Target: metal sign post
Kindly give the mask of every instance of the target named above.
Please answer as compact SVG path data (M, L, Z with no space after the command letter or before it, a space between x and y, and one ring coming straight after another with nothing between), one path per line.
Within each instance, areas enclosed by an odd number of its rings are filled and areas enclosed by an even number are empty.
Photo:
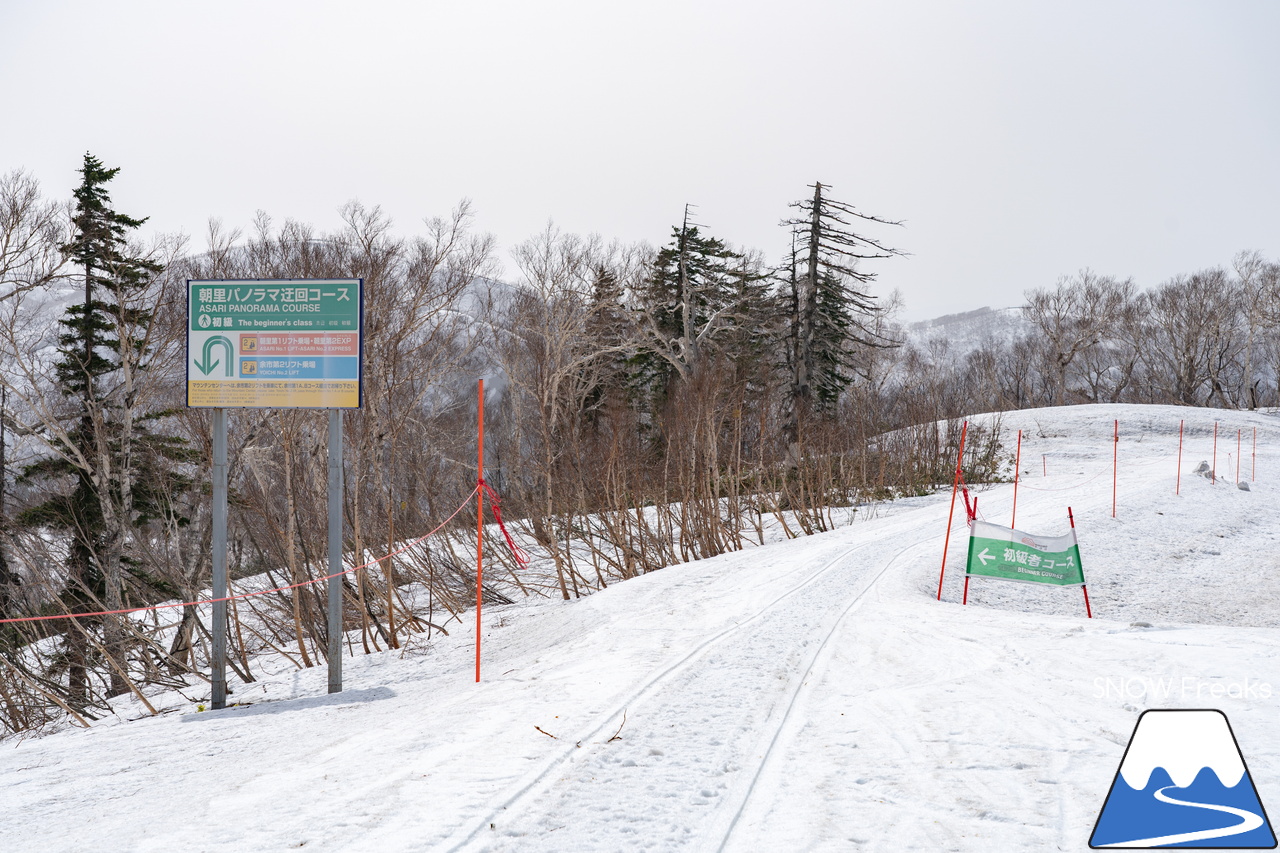
M227 594L227 523L228 489L227 414L225 407L213 411L212 530L212 594L215 601L213 608L211 679L211 703L213 709L223 709L226 703L227 602L223 600Z
M342 516L343 472L342 459L343 431L342 410L330 408L328 420L328 541L329 575L327 592L328 618L328 693L339 693L342 689L342 578L339 574L343 571L342 550ZM392 572L389 564L386 572Z
M224 708L226 701L227 608L227 583L227 408L311 408L329 410L328 483L329 563L327 633L330 693L341 692L342 610L342 500L342 409L361 407L363 279L328 279L320 280L188 280L187 406L213 409L213 593L212 708Z

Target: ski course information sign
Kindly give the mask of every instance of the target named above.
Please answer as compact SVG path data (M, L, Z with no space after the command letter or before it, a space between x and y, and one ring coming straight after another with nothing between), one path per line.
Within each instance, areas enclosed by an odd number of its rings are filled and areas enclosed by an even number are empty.
M187 405L191 407L358 408L361 404L362 348L362 279L329 279L321 280L188 280Z
M975 519L971 522L969 547L966 571L968 575L1015 581L1050 584L1061 586L1082 586L1085 582L1074 527L1069 534L1057 536L1038 536L1010 528L1006 528Z

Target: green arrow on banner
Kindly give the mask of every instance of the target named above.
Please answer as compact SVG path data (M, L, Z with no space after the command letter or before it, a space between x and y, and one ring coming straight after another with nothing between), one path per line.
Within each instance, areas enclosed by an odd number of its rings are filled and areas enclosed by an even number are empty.
M221 360L212 360L212 351L214 347L220 345L226 349L225 376L234 376L234 364L235 350L232 342L228 337L217 335L209 338L205 341L202 352L202 360L197 359L194 364L201 372L207 375L220 364Z

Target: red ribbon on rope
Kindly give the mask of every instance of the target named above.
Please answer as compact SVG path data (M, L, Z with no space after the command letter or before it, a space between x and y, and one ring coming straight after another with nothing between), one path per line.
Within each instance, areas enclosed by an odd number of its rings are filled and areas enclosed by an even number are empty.
M506 527L501 514L500 505L501 501L496 491L481 478L478 481L478 486L488 498L491 511L504 537L508 547L520 568L524 568L530 561L528 554L519 546L515 542Z
M961 479L961 489L968 521L972 522L976 517L976 500L971 506L970 498L966 483Z

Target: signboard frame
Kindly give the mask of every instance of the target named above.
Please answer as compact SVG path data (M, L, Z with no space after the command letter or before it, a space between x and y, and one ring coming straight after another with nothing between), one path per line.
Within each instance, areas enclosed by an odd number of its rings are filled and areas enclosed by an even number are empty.
M970 523L970 535L966 575L974 577L982 577L998 580L1066 587L1085 586L1085 581L1074 527L1065 535L1046 537L973 519Z
M187 279L186 405L191 408L259 408L356 409L363 407L364 278L329 278L321 279ZM247 357L244 347L248 340L272 340L274 360ZM197 311L197 305L214 305L197 299L197 289L217 291L219 312ZM273 365L266 374L258 366L264 362ZM222 375L214 379L211 374L221 366ZM347 291L354 287L354 299Z
M1088 619L1093 617L1082 565L1073 512L1068 506L1069 534L1053 537L1033 536L1011 527L1007 528L970 517L969 529L970 533L962 603L967 605L969 581L974 577L984 577L999 580L1036 583L1041 585L1061 587L1079 587L1082 592ZM1043 561L1031 566L1032 555L1063 554L1071 556L1071 567L1080 580L1044 580L1046 571L1040 571ZM1000 574L997 570L1004 565L1014 566L1017 574L1025 573L1029 577L1021 578L1012 573ZM994 555L989 552L991 545L997 546L1002 553ZM979 559L980 569L977 573L972 571L975 559ZM995 571L986 564L998 559L999 563ZM992 534L988 536L975 536L975 530ZM1053 566L1046 569L1049 575L1057 566L1056 559ZM976 549L980 542L985 543L981 552ZM1006 551L1004 544L1011 546Z
M213 610L211 677L211 703L214 710L226 707L227 593L227 511L228 499L227 408L328 409L328 552L327 605L329 693L342 692L342 579L343 409L360 409L363 404L363 345L364 319L363 278L319 279L187 279L186 349L186 406L212 410L212 568ZM224 375L215 379L211 374L221 365ZM193 340L201 350L196 361Z

